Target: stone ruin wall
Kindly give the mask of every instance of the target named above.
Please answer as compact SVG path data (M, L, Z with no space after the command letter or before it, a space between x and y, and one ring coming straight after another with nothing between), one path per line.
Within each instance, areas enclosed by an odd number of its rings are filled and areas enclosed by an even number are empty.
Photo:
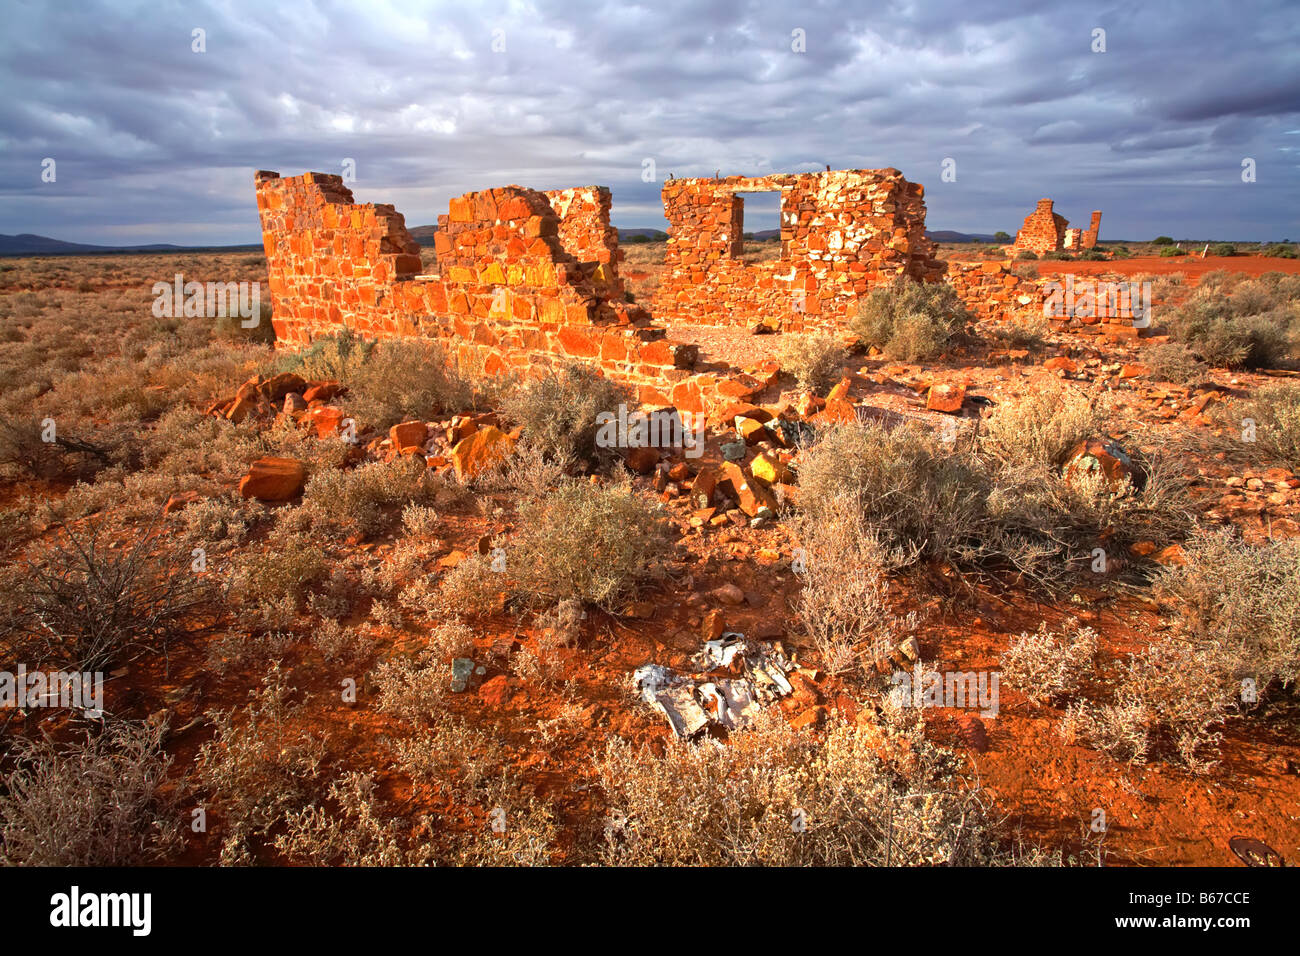
M402 216L387 205L357 204L339 176L315 173L285 178L264 170L256 175L257 199L270 278L274 329L280 342L293 349L348 327L364 337L425 336L437 339L460 367L480 374L537 376L569 360L584 363L629 386L643 404L703 412L710 404L752 398L767 382L736 370L697 369L697 347L667 339L665 329L653 326L645 312L613 295L618 287L616 234L608 228L592 230L590 216L608 216L608 192L597 187L560 192L574 194L566 227L545 193L513 186L470 193L452 200L435 237L439 274L422 275L418 245L408 236ZM575 243L576 255L564 247L564 240Z
M943 275L943 264L934 258L934 245L925 237L924 189L893 168L752 177L669 180L661 190L670 231L665 264L651 309L662 322L708 325L776 325L783 331L843 328L858 297L901 274L922 281L936 281ZM743 261L743 192L780 192L782 255L778 261L752 264Z
M458 366L476 374L537 376L569 360L585 363L633 389L640 403L696 411L753 397L772 380L774 364L743 370L699 364L697 346L672 340L644 309L625 301L616 229L609 224L610 190L594 186L542 192L515 186L478 191L452 199L435 236L437 273L423 275L420 250L391 204L357 204L339 176L317 173L285 178L265 170L255 176L277 341L292 349L347 327L366 337L425 336L438 339ZM947 280L978 318L1009 320L1044 311L1044 282L1016 276L1003 263L942 263L925 237L923 189L888 169L769 177L670 181L663 190L672 231L663 278L653 304L656 321L706 325L746 325L775 317L784 331L843 330L858 297L899 274L921 281ZM741 260L742 193L776 187L782 192L782 260L750 265ZM1070 318L1057 328L1123 334L1120 320ZM1045 199L1029 222L1056 221ZM1090 234L1095 237L1101 213L1094 213Z

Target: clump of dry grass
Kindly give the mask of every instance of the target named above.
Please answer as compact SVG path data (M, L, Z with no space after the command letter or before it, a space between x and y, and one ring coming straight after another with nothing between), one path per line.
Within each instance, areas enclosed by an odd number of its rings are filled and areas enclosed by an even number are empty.
M794 376L800 388L821 391L837 382L848 353L835 335L825 332L812 332L804 334L788 334L783 337L776 357L782 369Z
M90 734L83 740L60 746L48 737L33 741L18 737L11 740L14 763L0 787L0 863L7 865L53 867L84 866L120 866L157 864L169 858L182 843L177 791L167 784L172 760L160 747L165 725L114 721L102 733Z

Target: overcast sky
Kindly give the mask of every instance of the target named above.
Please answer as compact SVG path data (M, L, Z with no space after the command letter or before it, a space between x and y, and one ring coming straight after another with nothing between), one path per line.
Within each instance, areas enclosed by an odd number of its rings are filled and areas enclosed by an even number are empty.
M432 223L455 194L509 182L544 189L587 183L612 187L616 225L664 227L658 191L665 177L890 167L925 185L930 229L1013 233L1042 196L1075 225L1085 226L1091 209L1103 209L1102 238L1300 239L1300 8L1295 1L1043 3L1020 0L946 0L934 3L718 3L654 1L643 6L575 0L473 4L224 2L44 3L5 0L0 52L0 234L31 232L84 243L222 243L259 242L253 170L342 172L344 159L354 159L358 201L393 202L411 226ZM775 226L774 206L750 208L747 229ZM1255 160L1256 182L1242 182L1245 158ZM42 182L42 162L54 159L55 182ZM206 52L193 52L195 29L205 30ZM955 181L941 179L946 159L955 160ZM650 159L657 181L642 181ZM1106 52L1092 50L1102 29Z

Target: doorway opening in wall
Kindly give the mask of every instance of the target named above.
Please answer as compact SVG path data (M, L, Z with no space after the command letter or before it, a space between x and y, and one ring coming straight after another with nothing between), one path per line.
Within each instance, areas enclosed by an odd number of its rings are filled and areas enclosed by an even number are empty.
M782 246L780 239L781 225L780 221L781 191L774 190L738 193L742 206L742 258L746 263L764 262L780 258Z

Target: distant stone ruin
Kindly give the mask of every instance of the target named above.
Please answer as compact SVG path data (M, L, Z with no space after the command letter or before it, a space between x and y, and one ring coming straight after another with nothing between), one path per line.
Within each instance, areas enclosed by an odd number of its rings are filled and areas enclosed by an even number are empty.
M1096 245L1101 217L1101 211L1092 211L1090 228L1086 230L1068 229L1068 220L1053 211L1053 200L1045 198L1039 201L1034 212L1025 218L1023 227L1018 232L1013 246L1014 250L1027 250L1040 254L1071 249L1091 249Z

